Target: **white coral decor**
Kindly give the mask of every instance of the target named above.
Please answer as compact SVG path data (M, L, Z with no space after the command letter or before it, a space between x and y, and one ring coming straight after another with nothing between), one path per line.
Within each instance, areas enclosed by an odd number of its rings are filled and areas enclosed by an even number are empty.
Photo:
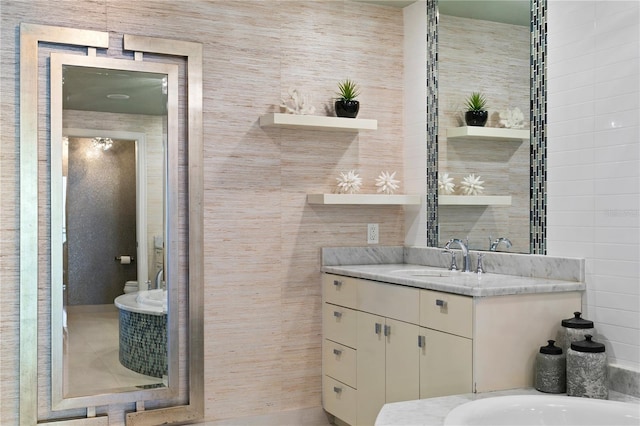
M382 172L376 179L376 186L378 187L377 192L380 193L382 192L386 194L393 194L393 192L399 188L399 180L394 179L396 172L391 173L387 172Z
M338 193L345 194L353 194L359 191L362 184L362 178L353 170L346 173L341 172L339 177L335 179L338 181L337 188Z
M465 195L479 195L483 193L484 187L481 185L485 182L480 180L480 176L477 177L473 174L469 174L471 175L466 176L461 183L462 190Z
M440 192L445 195L449 195L454 193L455 189L455 184L452 177L449 177L449 173L443 173L438 181L438 187Z
M524 115L520 109L516 107L512 110L509 109L499 112L500 121L500 125L505 128L522 129L524 126Z
M282 98L280 106L285 109L288 113L300 115L309 115L315 113L315 107L310 104L310 98L306 95L302 93L297 89L293 88L289 88L288 92L289 96L289 99Z

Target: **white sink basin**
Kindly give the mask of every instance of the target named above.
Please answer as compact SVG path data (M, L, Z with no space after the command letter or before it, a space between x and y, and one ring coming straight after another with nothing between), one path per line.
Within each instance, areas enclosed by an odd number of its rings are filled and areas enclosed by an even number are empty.
M389 273L399 275L421 277L419 276L428 277L448 277L454 275L459 274L459 271L451 271L446 269L438 268L420 268L418 269L401 269L392 271Z

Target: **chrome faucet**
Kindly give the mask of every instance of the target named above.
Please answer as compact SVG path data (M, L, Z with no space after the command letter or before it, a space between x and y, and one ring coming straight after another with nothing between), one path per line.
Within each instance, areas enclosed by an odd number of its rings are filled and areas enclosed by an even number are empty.
M502 243L504 243L506 247L506 248L510 248L512 245L511 241L507 238L503 237L497 238L498 239L492 241L491 236L489 237L490 243L490 251L497 251L498 246Z
M164 289L164 286L162 285L163 279L163 269L159 269L155 277L155 288L158 289Z
M469 253L467 244L461 240L456 238L454 238L449 240L446 244L444 248L446 250L450 250L451 245L455 243L459 246L462 251L463 259L463 266L462 268L463 272L470 272L470 264Z

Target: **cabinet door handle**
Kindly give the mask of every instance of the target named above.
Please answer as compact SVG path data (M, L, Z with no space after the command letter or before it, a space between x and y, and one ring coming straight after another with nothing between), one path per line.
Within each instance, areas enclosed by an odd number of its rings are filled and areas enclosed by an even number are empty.
M389 325L385 325L384 330L384 335L388 337L389 335L390 337L391 331L391 326Z
M343 317L342 316L342 312L334 311L334 317L339 318Z
M418 335L418 347L423 348L424 348L426 343L426 339L425 336Z
M337 287L337 286L341 286L342 285L342 281L338 280L334 280L333 283L333 285Z
M342 351L342 350L337 349L333 349L333 353L338 356L341 355Z
M335 393L341 393L342 389L340 387L334 386L333 389Z
M375 323L375 334L379 334L381 333L381 329L382 325L379 323Z
M442 307L446 307L447 303L447 302L441 299L436 299L436 305Z

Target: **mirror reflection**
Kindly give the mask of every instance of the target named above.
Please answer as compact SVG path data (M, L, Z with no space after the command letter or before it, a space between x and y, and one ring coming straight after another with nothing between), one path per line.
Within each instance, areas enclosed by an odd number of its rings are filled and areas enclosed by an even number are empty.
M62 232L63 374L63 397L67 398L105 393L122 392L166 386L168 373L167 350L167 290L164 279L165 191L165 155L167 120L167 75L147 72L63 65L62 103L63 133L61 152Z
M530 163L529 130L530 88L529 68L530 52L529 1L462 1L440 0L438 4L439 12L438 35L438 104L438 170L440 182L438 214L439 228L439 247L444 246L451 238L468 239L469 248L477 250L491 250L529 253L530 202L529 185ZM465 120L468 99L473 92L481 93L487 101L488 120L484 126L469 127ZM523 122L504 119L518 110L523 114ZM449 185L448 189L443 188L447 176ZM477 127L483 132L477 135ZM513 130L521 131L513 136Z

